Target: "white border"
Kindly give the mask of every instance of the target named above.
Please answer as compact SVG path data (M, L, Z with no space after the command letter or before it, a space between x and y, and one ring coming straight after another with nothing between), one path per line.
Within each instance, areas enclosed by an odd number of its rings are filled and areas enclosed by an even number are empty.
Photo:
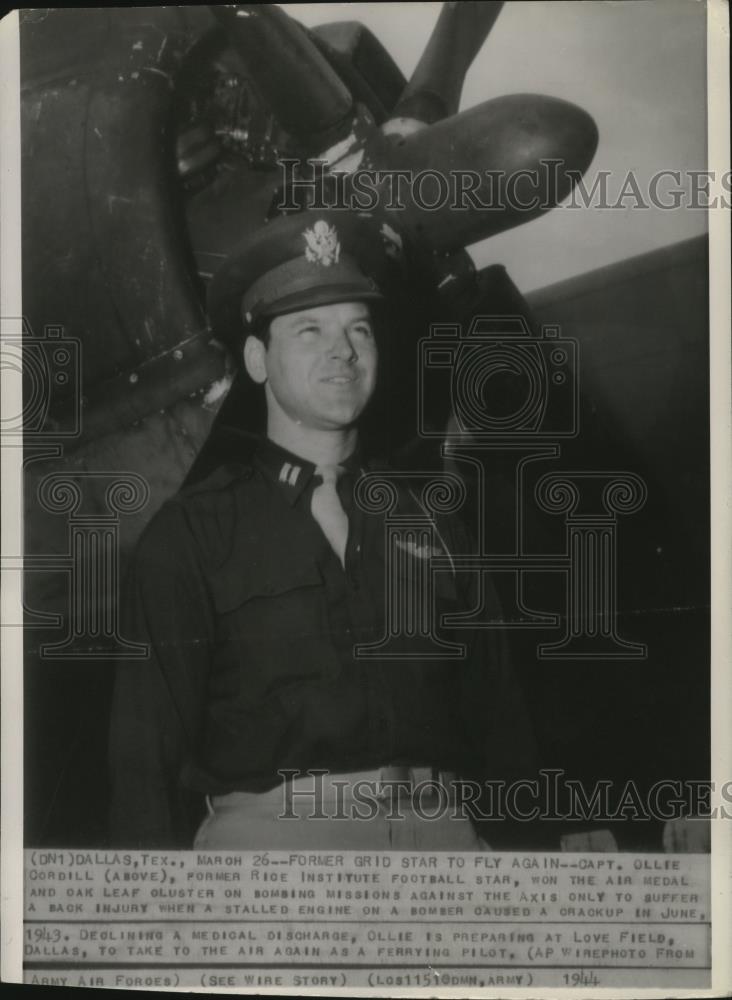
M730 583L732 579L732 415L730 329L730 243L729 210L718 208L709 210L710 272L710 418L711 476L712 724L712 780L719 786L732 778L732 734L730 730L732 698L732 617L730 613ZM1 831L2 981L22 982L23 823L22 712L22 634L19 628L0 629L2 664L2 820ZM3 111L0 144L0 317L21 317L20 190L20 128L18 12L14 10L0 22L0 103ZM710 990L626 989L561 990L557 989L508 990L515 997L559 996L586 997L712 997L732 990L732 827L729 819L712 822L712 985ZM729 9L726 0L707 0L708 167L718 178L729 169ZM18 447L2 449L2 538L22 538L22 450ZM3 619L18 621L22 614L21 586L17 573L3 577L0 604ZM4 372L0 403L5 418L22 411L21 377ZM437 995L433 989L418 991L393 989L390 995ZM440 995L468 995L460 990L443 990ZM497 992L486 990L482 995L497 996Z
M732 617L730 610L732 575L732 398L730 379L732 375L730 288L730 211L718 207L709 210L710 391L711 515L711 559L712 689L711 712L712 778L716 788L732 779ZM708 168L718 176L730 170L730 51L730 14L727 0L707 0ZM712 992L717 995L732 989L732 818L713 820L711 890L712 916Z
M0 966L2 982L22 982L23 842L23 640L22 628L2 627L0 631L2 722L1 745L2 759L1 782L0 865L2 957ZM5 318L21 316L21 216L19 14L13 11L0 21L0 107L2 114L0 135L0 337L9 332ZM2 540L22 538L22 447L0 448L2 483L0 498ZM0 585L0 621L22 621L22 589L20 573L3 573ZM0 398L3 419L10 419L22 412L22 378L20 373L3 371Z

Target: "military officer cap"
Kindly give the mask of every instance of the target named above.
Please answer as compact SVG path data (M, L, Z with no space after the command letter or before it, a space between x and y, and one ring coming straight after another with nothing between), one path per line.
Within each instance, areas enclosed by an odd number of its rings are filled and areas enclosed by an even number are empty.
M333 210L310 210L278 217L265 224L236 247L211 281L208 292L209 317L214 334L232 346L248 331L256 328L262 320L307 308L340 302L381 300L388 297L388 286L402 254L402 238L393 227L378 217Z

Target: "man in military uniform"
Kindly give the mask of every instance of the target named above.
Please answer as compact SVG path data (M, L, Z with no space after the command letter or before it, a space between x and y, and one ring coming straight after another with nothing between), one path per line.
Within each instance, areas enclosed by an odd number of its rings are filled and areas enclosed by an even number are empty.
M231 257L211 284L209 300L213 329L236 329L246 371L267 397L267 429L252 458L231 461L163 505L142 536L131 571L128 631L151 648L149 660L119 666L112 719L112 839L118 846L242 849L310 847L353 849L484 849L486 844L463 808L454 808L456 779L524 779L532 768L532 738L500 629L439 631L464 645L462 657L438 656L430 634L403 636L400 656L358 655L386 634L390 564L385 548L384 515L359 505L356 486L370 466L359 447L358 424L376 386L380 334L376 310L386 308L387 272L394 254L393 233L345 212L309 212L273 220ZM436 573L434 619L477 607L475 574L458 572ZM469 551L469 541L456 516L433 520L440 555ZM406 545L398 569L406 594L434 552ZM417 496L394 477L398 509L421 515ZM484 609L497 620L500 613L491 590L481 595Z

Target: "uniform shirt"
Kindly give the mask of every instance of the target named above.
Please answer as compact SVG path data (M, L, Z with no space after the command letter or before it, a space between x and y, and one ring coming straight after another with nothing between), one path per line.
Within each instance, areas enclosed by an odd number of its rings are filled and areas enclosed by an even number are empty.
M377 643L385 637L387 563L384 514L365 514L353 500L353 485L363 470L357 455L348 461L337 487L350 521L344 569L312 515L309 505L316 480L312 465L265 440L249 464L223 466L202 483L182 491L155 515L139 542L130 575L125 621L126 637L149 644L150 658L121 664L117 671L111 734L112 780L112 840L120 846L190 846L204 794L267 790L281 782L280 769L324 769L338 773L397 765L427 766L478 779L524 777L532 766L533 742L501 630L439 630L440 638L465 645L463 659L434 658L434 645L424 636L403 637L389 651L410 654L408 659L354 656L354 646ZM436 618L476 607L475 573L436 573ZM440 520L440 539L452 552L469 551L469 540L456 517ZM408 552L399 562L400 582L407 589L423 555ZM420 513L411 491L398 487L399 511ZM500 614L492 588L487 596L489 616L498 621Z

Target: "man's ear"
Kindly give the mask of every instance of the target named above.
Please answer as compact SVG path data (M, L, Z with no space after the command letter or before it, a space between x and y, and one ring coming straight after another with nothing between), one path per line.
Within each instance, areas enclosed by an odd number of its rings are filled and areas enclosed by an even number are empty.
M263 384L267 378L266 366L265 361L266 349L262 340L250 334L246 339L243 350L244 363L248 374L257 384Z

